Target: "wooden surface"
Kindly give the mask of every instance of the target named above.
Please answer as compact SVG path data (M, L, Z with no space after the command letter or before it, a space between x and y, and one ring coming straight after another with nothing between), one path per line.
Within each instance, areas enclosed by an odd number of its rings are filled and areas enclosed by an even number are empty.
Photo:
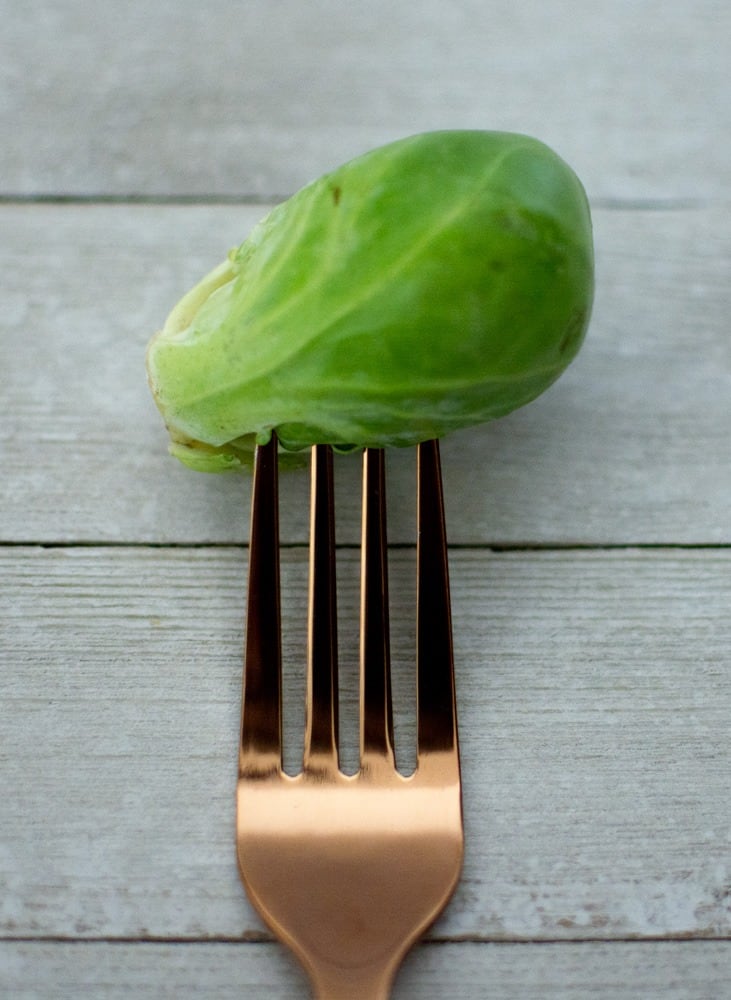
M598 289L590 333L576 363L540 400L497 423L457 434L444 441L468 856L455 901L398 976L394 997L527 1000L719 1000L727 994L731 960L731 388L730 83L731 8L720 0L618 0L492 3L279 2L126 4L3 0L0 11L0 229L0 995L24 1000L307 996L303 975L256 920L237 879L233 846L233 802L245 583L249 479L195 475L167 458L165 434L144 382L144 346L177 298L282 197L324 169L380 142L428 127L480 127L532 132L562 152L585 181L594 211ZM407 766L412 750L413 455L389 455L397 736ZM307 484L294 472L283 497L288 764L296 759L301 709ZM358 463L337 461L346 760L354 755Z

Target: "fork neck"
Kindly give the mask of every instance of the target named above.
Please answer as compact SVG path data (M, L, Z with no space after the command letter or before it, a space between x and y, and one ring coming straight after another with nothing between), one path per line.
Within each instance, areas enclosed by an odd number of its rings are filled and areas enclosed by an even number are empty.
M390 968L384 971L383 969L375 970L368 968L360 970L334 968L322 971L316 976L312 975L312 983L315 993L316 1000L389 1000L392 982L395 970Z

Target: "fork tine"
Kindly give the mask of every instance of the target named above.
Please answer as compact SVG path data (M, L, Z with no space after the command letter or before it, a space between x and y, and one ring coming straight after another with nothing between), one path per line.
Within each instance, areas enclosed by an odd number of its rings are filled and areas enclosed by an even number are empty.
M332 449L325 445L315 445L311 453L311 504L307 692L307 713L304 758L304 770L338 770L337 742L338 738L337 635L333 467Z
M417 519L418 523L417 577L417 749L419 759L431 753L457 751L457 726L447 548L439 448L438 440L431 440L418 445Z
M272 433L270 443L256 448L253 483L249 560L248 591L242 703L241 736L239 762L240 773L251 776L281 769L281 650L278 506L278 456L276 435Z
M366 448L363 459L363 499L361 565L361 690L360 745L362 768L376 756L394 766L392 711L390 673L385 478L385 460L383 449Z

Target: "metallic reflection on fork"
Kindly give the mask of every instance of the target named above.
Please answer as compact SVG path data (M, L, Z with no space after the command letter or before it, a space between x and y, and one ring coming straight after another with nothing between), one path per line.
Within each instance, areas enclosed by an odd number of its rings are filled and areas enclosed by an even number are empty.
M389 650L384 452L372 449L364 451L361 592L360 768L353 776L339 770L335 558L332 453L328 446L313 447L305 749L302 771L293 777L283 772L281 741L281 653L277 479L277 444L274 435L269 445L257 447L252 508L247 625L237 806L237 850L241 876L249 897L269 927L301 959L319 1000L385 1000L403 956L444 908L456 886L462 866L463 835L446 544L438 444L435 440L418 446L417 661L417 767L408 778L397 772L394 759Z

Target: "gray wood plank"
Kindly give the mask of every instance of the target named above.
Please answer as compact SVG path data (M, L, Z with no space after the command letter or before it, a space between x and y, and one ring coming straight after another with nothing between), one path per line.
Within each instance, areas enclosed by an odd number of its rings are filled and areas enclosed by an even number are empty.
M723 214L714 209L686 211L617 211L595 210L598 285L594 316L585 346L567 373L541 399L500 421L451 436L443 444L450 537L461 544L542 544L727 543L731 540L731 343L727 334L731 300L731 241ZM231 542L248 537L248 478L207 476L184 469L166 455L167 437L145 383L145 343L180 296L248 232L267 209L258 206L1 205L0 265L5 285L0 324L0 379L3 413L0 423L0 538L15 541ZM392 454L392 539L412 541L412 456ZM339 461L342 540L357 540L359 464L354 458ZM292 474L284 487L283 537L296 541L306 538L306 486L303 475Z
M730 550L494 553L458 549L451 562L468 845L464 878L434 937L516 941L731 936L729 848L731 763L728 724L731 701ZM0 801L4 808L0 844L0 932L13 937L237 938L262 932L238 882L233 845L233 819L246 551L237 549L60 548L0 549L0 633L4 659L0 679ZM392 560L394 674L400 748L412 737L413 552L397 549ZM284 589L288 761L293 762L302 716L296 697L302 686L306 551L295 548L284 553ZM341 553L341 640L347 744L354 745L357 553L344 549Z
M396 981L392 1000L440 1000L447 995L454 1000L483 1000L487 996L511 1000L619 1000L721 1000L728 984L729 942L678 942L674 943L557 944L530 947L460 943L420 946L411 954ZM239 1000L266 995L269 1000L285 1000L308 995L303 975L274 944L231 944L141 945L106 943L0 943L0 984L16 1000L75 1000L83 994L110 1000L187 1000L205 996L223 1000Z
M0 183L5 194L255 194L267 197L287 193L348 157L400 135L440 127L502 128L536 134L554 146L576 167L594 198L675 199L726 197L731 181L728 158L731 12L725 0L595 0L589 15L578 0L498 2L422 0L404 5L378 0L346 10L337 0L200 4L191 0L169 3L30 0L22 4L2 2L0 129L9 138L0 149Z

